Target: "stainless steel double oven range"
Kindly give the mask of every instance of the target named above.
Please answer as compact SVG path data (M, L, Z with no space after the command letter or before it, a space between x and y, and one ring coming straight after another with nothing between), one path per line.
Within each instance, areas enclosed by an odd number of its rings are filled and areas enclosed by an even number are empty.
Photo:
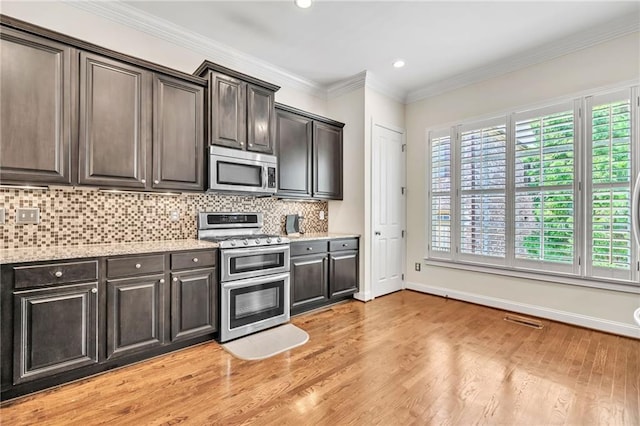
M290 279L289 272L290 250L289 240L283 236L262 234L263 218L262 213L200 213L198 219L198 238L219 243L220 315L219 342L224 342L281 324L288 322L290 318L289 302L290 292Z

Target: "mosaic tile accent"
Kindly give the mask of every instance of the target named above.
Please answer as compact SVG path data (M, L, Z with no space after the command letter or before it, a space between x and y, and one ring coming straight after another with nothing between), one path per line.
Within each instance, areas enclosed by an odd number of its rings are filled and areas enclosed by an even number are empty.
M53 246L129 242L137 242L197 238L197 213L204 211L231 212L241 211L262 212L264 216L264 233L284 233L285 215L299 213L303 215L302 227L305 232L328 232L328 202L303 202L220 194L186 193L173 195L149 193L99 191L92 188L55 187L47 189L0 188L0 206L6 209L6 222L0 226L2 238L2 248L49 247ZM40 211L40 225L20 225L15 223L16 210L20 207L38 207ZM172 211L179 212L179 220L174 222L169 219ZM325 212L324 220L319 219L320 210Z

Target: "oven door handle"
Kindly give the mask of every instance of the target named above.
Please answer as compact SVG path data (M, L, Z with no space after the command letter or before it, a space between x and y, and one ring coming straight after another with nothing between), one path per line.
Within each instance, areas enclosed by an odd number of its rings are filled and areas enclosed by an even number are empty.
M242 248L236 248L224 250L226 255L230 257L238 257L235 255L256 254L273 253L282 252L284 253L289 252L290 248L285 245L281 245L277 246L260 247Z
M225 289L232 289L245 287L253 285L257 285L286 279L289 279L290 275L289 273L280 273L282 274L277 274L251 278L223 283L222 286Z

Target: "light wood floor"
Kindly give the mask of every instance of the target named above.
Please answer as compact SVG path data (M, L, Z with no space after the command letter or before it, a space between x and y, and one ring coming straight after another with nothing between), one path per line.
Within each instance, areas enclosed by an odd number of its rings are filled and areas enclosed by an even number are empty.
M565 424L582 425L640 425L640 341L546 321L542 330L506 322L501 311L403 290L368 303L352 302L295 318L292 322L311 334L308 344L264 361L250 362L234 359L216 343L211 342L8 403L0 409L2 425L86 424L139 425L174 424L285 424L308 425L371 424L394 425L417 424L492 424L525 425Z

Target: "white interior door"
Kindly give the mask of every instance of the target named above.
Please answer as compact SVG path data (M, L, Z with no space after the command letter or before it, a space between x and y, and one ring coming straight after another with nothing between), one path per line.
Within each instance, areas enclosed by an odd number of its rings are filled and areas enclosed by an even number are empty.
M405 154L403 150L403 132L375 124L373 128L372 159L372 225L373 234L372 239L373 246L372 255L372 286L373 298L403 289L405 249L404 237L405 221Z

